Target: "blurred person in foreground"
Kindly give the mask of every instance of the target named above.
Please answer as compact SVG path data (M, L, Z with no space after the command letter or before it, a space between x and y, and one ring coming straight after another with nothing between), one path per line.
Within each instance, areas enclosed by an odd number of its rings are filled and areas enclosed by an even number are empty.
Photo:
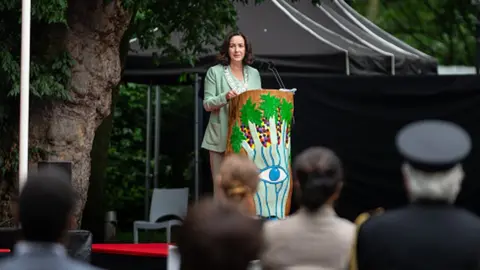
M67 270L87 270L100 269L84 263L70 258L64 245L68 230L75 225L76 220L73 214L76 206L76 195L71 185L68 181L68 176L61 171L53 169L47 169L35 174L30 174L22 190L14 208L15 216L21 227L21 231L22 239L14 246L14 252L12 256L0 261L0 269L5 270Z
M212 199L208 199L200 202L192 207L189 211L184 221L177 244L181 262L180 270L197 270L201 269L216 270L245 270L249 268L251 261L256 260L262 247L261 238L261 221L253 219L239 212L237 206L228 202L221 202Z
M401 168L407 193L411 202L408 206L369 217L362 214L357 220L359 226L357 238L351 262L350 269L371 270L383 269L414 270L419 269L454 270L480 269L480 218L462 209L457 208L453 205L461 189L464 173L461 163L471 151L471 139L467 132L457 125L446 121L429 120L411 123L400 130L396 138L397 148L405 161Z
M219 172L216 176L215 180L216 190L218 191L217 198L224 202L227 201L238 206L238 208L241 212L254 217L256 213L253 197L257 189L259 182L259 170L257 167L248 157L234 154L225 157L219 168Z
M264 234L265 248L261 259L262 267L267 270L286 269L346 269L355 232L355 227L353 223L345 219L338 217L333 208L333 204L338 198L342 188L343 180L343 172L341 161L331 150L321 147L313 147L306 150L296 157L293 168L294 186L298 192L298 197L300 208L298 212L284 220L265 222L264 227Z

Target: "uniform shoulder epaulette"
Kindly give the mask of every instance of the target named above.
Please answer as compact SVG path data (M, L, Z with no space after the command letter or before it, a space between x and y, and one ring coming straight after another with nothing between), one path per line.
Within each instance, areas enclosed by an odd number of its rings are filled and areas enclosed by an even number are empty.
M361 213L359 216L358 215L354 222L357 226L358 227L361 225L371 217L373 216L377 216L383 213L384 211L384 209L382 208L378 208L372 211L366 212Z
M363 213L358 216L357 217L354 222L357 226L357 230L365 221L367 221L370 217L371 216L369 212L365 212Z
M355 220L356 227L357 227L355 236L352 247L350 261L349 270L358 270L357 257L357 245L359 232L362 224L366 222L371 216L376 216L381 214L385 211L384 210L383 208L378 208L370 212L364 212L358 216Z

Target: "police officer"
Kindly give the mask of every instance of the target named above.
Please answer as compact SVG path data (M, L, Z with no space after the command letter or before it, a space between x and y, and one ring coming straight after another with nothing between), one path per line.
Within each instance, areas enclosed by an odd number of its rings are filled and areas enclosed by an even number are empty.
M407 270L443 270L480 269L480 218L466 211L453 206L461 187L464 176L461 163L471 151L471 140L467 132L457 125L446 121L430 120L411 123L400 130L396 138L397 149L406 161L401 168L406 188L411 204L405 207L369 217L365 215L360 215L357 237L352 254L350 269L367 270L403 269Z

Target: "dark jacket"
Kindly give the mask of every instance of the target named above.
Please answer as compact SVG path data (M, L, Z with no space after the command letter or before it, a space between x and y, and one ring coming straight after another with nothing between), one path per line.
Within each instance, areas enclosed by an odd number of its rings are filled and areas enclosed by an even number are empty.
M430 269L439 270L457 270L480 269L480 218L466 211L444 203L422 202L397 210L389 211L383 214L371 217L361 225L358 233L355 251L356 255L358 270L426 270Z

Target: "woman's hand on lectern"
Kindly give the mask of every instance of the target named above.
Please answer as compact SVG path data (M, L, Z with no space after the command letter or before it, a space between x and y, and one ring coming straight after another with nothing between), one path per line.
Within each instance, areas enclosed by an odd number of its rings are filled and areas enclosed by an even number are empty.
M226 99L229 100L237 96L237 94L234 90L230 90L226 95Z

